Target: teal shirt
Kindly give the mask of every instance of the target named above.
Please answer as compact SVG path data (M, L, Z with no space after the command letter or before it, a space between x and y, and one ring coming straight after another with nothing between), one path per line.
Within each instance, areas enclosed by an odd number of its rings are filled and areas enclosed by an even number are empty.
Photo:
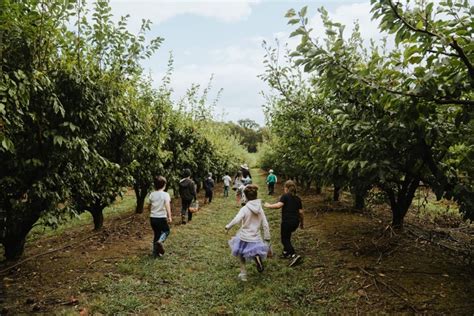
M275 175L273 174L269 174L266 181L268 183L276 183L277 181L277 179Z

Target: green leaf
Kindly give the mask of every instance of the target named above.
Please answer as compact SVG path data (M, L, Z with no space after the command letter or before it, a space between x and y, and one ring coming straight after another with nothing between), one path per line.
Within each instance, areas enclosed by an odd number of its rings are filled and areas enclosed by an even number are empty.
M304 6L300 11L300 15L301 17L305 17L307 13L307 6Z
M294 25L300 23L301 20L298 18L294 18L296 19L290 19L287 24L292 25Z
M285 16L286 18L290 18L297 15L296 14L296 13L294 9L292 9L294 8L290 9L286 12Z

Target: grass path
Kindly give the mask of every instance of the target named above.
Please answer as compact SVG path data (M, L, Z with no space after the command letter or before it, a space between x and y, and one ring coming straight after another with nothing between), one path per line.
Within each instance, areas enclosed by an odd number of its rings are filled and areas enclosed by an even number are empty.
M472 270L462 261L408 234L391 235L386 233L384 219L371 212L355 213L350 206L350 197L344 192L341 202L331 202L330 191L317 195L310 191L301 194L305 211L305 229L296 231L293 240L296 250L305 257L303 263L293 268L288 267L288 261L275 258L266 261L264 273L258 273L254 264L248 264L248 282L238 281L239 263L231 254L227 242L235 233L238 227L225 234L224 227L239 210L232 193L229 198L222 198L222 189L218 187L214 201L195 215L193 221L185 225L179 223L179 204L174 207L175 221L171 228L171 234L165 244L166 252L164 258L154 259L150 257L152 233L147 214L125 213L107 220L104 230L90 238L90 225L68 229L56 236L40 238L29 244L26 252L29 257L81 239L85 241L59 252L35 258L8 272L0 284L0 314L26 314L37 311L46 314L75 315L82 309L82 315L123 315L256 314L303 314L414 313L472 315L474 287ZM277 255L282 249L279 239L280 210L265 210L270 226L274 251ZM282 189L280 184L274 197L267 197L263 174L253 169L254 181L260 188L259 196L265 201L275 202Z
M326 310L315 301L319 298L312 290L314 282L313 274L307 273L307 267L313 264L311 258L307 257L306 262L295 268L287 267L288 261L275 258L269 259L265 264L266 268L263 273L258 273L254 265L248 264L248 282L241 282L236 278L239 271L237 259L231 257L227 241L238 229L234 227L227 236L224 231L225 224L229 222L239 209L232 194L229 198L217 196L213 202L198 213L190 224L174 226L165 246L167 252L164 258L154 260L145 255L122 262L118 267L120 278L115 275L108 276L93 288L83 289L89 298L95 297L90 303L90 310L106 313L152 313L159 312L168 314L209 314L283 312L313 313ZM280 253L279 232L280 210L267 210L275 253ZM268 198L263 176L254 170L254 181L260 188L260 194L265 200L272 201L276 197ZM297 232L295 246L299 246L298 237L303 237ZM152 239L150 234L144 239Z

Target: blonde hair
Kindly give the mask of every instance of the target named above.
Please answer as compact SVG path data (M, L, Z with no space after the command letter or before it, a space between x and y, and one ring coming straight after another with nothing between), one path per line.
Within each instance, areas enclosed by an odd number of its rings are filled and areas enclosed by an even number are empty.
M296 195L297 191L297 188L295 182L291 180L289 180L285 182L284 186L288 191L291 195Z

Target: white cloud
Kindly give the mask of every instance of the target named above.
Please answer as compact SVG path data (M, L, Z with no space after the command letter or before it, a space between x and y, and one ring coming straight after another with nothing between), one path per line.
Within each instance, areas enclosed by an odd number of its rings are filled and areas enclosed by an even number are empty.
M224 0L214 1L170 0L111 0L112 11L115 17L124 16L130 13L129 26L130 30L134 31L138 30L142 19L149 19L155 24L160 24L177 16L188 14L211 18L224 22L235 22L246 18L252 13L252 6L257 4L262 0Z
M175 69L173 73L172 84L174 91L175 101L185 95L187 89L194 83L201 84L201 87L206 86L211 76L214 76L213 84L213 89L208 101L211 102L213 98L219 89L224 88L216 109L216 114L226 113L225 120L230 120L235 121L246 118L250 118L261 124L265 123L261 107L263 100L259 95L260 91L266 89L265 85L257 76L261 73L263 68L255 66L252 62L248 63L243 61L232 63L223 61L210 64L202 65L189 64ZM162 73L155 76L156 83L162 77Z
M211 75L214 74L213 89L209 102L220 88L224 89L215 114L227 113L224 119L236 121L243 118L251 118L260 124L264 124L264 115L261 107L265 101L260 94L261 91L270 92L268 86L261 80L257 76L264 72L263 56L265 52L261 46L263 39L271 44L276 37L283 46L286 42L290 48L295 48L299 43L299 37L289 38L290 31L276 29L274 33L268 36L258 36L258 30L252 35L231 45L216 49L210 49L206 53L208 57L204 63L188 63L181 66L177 66L173 74L172 82L175 98L179 99L194 82L206 86ZM346 24L346 35L351 34L353 27L353 21L358 20L362 37L366 40L372 38L376 41L382 37L378 30L377 21L371 21L370 4L367 2L341 5L329 12L331 19ZM223 21L229 21L238 16L245 18L246 14L250 14L251 6L256 2L248 1L241 3L234 16L221 17ZM310 19L310 24L314 29L314 36L324 36L324 31L319 14L315 14ZM214 7L214 9L201 14L215 14L216 19L222 7L220 3L212 3L212 6L208 1L209 8ZM190 56L195 55L195 51L191 48L185 53ZM155 76L157 84L161 78L161 73ZM187 11L195 10L188 2ZM202 6L200 10L205 10Z

